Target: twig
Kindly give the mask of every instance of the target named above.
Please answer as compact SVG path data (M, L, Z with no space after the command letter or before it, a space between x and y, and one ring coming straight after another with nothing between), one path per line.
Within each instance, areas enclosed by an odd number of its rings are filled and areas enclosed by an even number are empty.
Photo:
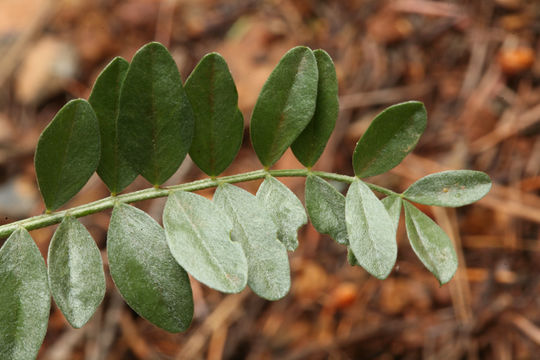
M170 43L174 19L174 15L178 0L164 0L159 3L159 8L156 23L155 40L163 44L164 46L169 47Z
M424 96L433 90L433 83L428 81L422 83L373 91L344 95L340 97L340 110L342 111L348 109L366 107L376 105L381 105L393 103L410 99L415 99Z
M156 357L156 356L148 344L145 340L139 333L135 322L131 319L131 315L125 307L120 317L120 326L122 331L122 335L126 342L128 346L136 357L140 359L152 359Z
M475 203L476 206L482 206L504 213L508 215L525 219L538 223L540 223L540 209L537 204L540 204L540 197L520 190L497 184L493 184L491 191L482 199ZM432 160L418 156L410 153L406 159L398 166L390 171L413 181L421 177L426 173L431 173L438 172L450 169Z
M540 105L538 105L520 115L515 115L511 113L509 120L503 122L492 131L476 140L471 145L471 150L475 153L481 152L491 148L510 137L515 135L540 121Z
M92 202L66 210L36 216L0 226L0 238L8 236L17 229L22 227L28 230L32 230L60 223L64 217L68 214L75 217L81 217L100 212L104 210L112 208L118 202L129 203L158 198L165 197L174 192L179 191L194 191L206 189L219 186L222 183L236 183L250 181L264 178L269 175L277 177L305 177L312 174L328 179L343 182L350 183L356 178L339 174L316 171L311 171L307 169L284 169L282 170L259 170L228 176L221 177L213 179L210 178L177 185L160 188L150 188L121 195L108 197ZM380 193L388 195L396 195L393 191L374 184L366 183L371 189Z
M373 337L378 336L389 335L401 332L407 328L415 328L419 323L415 321L387 321L381 325L365 324L360 327L347 336L338 337L331 342L327 344L314 343L313 345L305 347L283 358L283 360L295 360L315 358L317 354L328 353L333 350L366 340Z
M521 315L516 313L507 315L507 320L517 328L525 335L530 339L538 346L540 346L540 328Z
M110 304L105 314L104 324L99 334L97 345L97 360L105 360L114 341L122 311L125 306L124 301L118 291L115 290L111 292Z
M471 297L469 284L467 278L467 268L457 221L455 209L451 209L438 207L431 207L433 213L437 222L448 235L452 241L457 253L459 266L455 275L454 280L450 284L450 291L454 308L456 313L456 317L461 324L466 326L470 325L473 318L471 302Z
M61 335L56 341L53 345L49 347L45 354L43 356L43 360L67 360L72 359L72 355L73 350L82 340L86 334L87 328L77 329L70 328Z
M216 308L205 320L199 328L193 332L175 358L178 360L185 359L193 359L201 352L209 336L219 328L225 325L231 318L236 313L242 310L241 305L244 300L251 292L245 290L239 294L231 295L225 297Z
M392 2L389 6L390 9L396 11L412 13L428 16L451 17L459 18L467 16L463 8L455 4L443 2L423 0L398 0Z
M0 58L0 88L3 88L5 82L13 72L16 67L19 63L21 57L35 35L40 32L50 18L52 18L58 9L55 1L47 0L42 2L40 11L39 11L37 16L33 19L30 26L19 36L15 42Z
M488 37L484 32L478 30L473 32L470 41L470 50L471 54L467 69L465 74L460 93L460 97L464 98L468 97L477 85L481 78L487 54L489 42Z

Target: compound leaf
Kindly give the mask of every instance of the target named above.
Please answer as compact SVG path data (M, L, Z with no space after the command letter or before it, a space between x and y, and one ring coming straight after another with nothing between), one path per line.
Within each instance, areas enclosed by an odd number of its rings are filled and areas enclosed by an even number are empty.
M378 279L383 279L387 277L391 271L395 263L397 255L397 246L395 236L395 231L393 222L384 206L381 202L373 193L365 183L356 178L351 185L346 196L345 213L347 228L349 237L350 247L358 262L363 268Z
M93 108L99 122L100 135L101 139L101 156L97 172L108 188L113 194L119 193L136 178L137 173L131 166L120 152L118 140L117 125L119 113L119 106L120 90L129 66L129 63L124 59L120 57L115 57L105 68L101 73L96 80L88 101Z
M106 288L104 271L100 252L91 236L83 225L75 218L71 216L66 216L57 229L50 243L48 253L48 273L51 292L56 303L70 324L76 328L82 327L91 317L103 299Z
M225 60L218 53L210 53L203 57L186 81L185 90L192 106L195 118L193 140L189 152L192 159L200 169L210 176L217 176L227 168L234 159L240 148L243 136L243 130L244 124L243 117L237 106L238 98L236 87Z
M314 165L321 155L334 128L339 111L338 88L337 78L333 62L330 56L323 49L318 49L313 52L317 62L318 72L318 77L317 96L315 112L310 122L290 147L297 158L304 166L309 167Z
M430 218L407 201L404 202L406 228L409 240L414 251L418 257L428 270L433 273L441 285L447 283L453 276L457 269L458 263L456 253L450 239L442 229Z
M256 294L268 300L277 300L283 298L288 292L290 288L290 269L286 247L277 239L277 229L269 214L259 199L250 193L238 187L228 184L223 184L218 187L214 196L214 202L228 214L233 224L231 238L241 244L247 259L248 269L248 285Z
M420 179L411 185L403 194L404 197L412 201L423 204L450 207L457 207L470 204L479 200L487 194L491 187L491 180L488 175L480 171L466 170L455 170L453 171L445 171L429 175Z
M306 180L305 197L306 208L310 219L313 225L318 232L330 235L337 243L348 246L349 242L345 217L345 197L326 181L317 176L309 175Z
M247 283L248 267L245 255L240 244L231 240L230 236L233 226L226 214L211 201L199 195L182 191L170 195L164 208L163 221L166 235L170 250L175 259L189 273L199 281L219 291L226 293L237 293L243 290Z
M279 239L289 251L294 251L298 246L297 232L300 227L307 223L307 218L305 210L302 204L295 194L283 184L275 178L271 176L267 176L259 188L256 196L262 201L278 229L277 234Z
M107 238L107 250L111 275L120 293L131 308L141 316L160 328L174 333L186 330L191 323L194 307L190 282L187 274L181 266L177 264L168 247L163 228L152 218L144 212L132 206L120 203L115 205L110 222Z
M401 197L395 195L391 195L386 197L381 200L391 219L393 223L396 232L398 227L401 211L402 206L402 202Z
M306 47L300 46L290 50L285 54L271 74L262 89L253 111L251 122L251 140L255 151L260 161L265 167L269 167L275 163L300 134L310 121L313 116L315 109L317 94L318 71L315 57L310 49Z
M36 358L39 349L46 333L50 309L50 294L47 279L47 271L44 260L30 235L25 229L19 228L9 237L0 250L0 358L7 360L23 360Z
M379 114L378 114L357 144L353 156L353 164L355 175L361 178L377 175L386 172L399 164L414 148L425 129L427 122L427 114L424 106L421 102L413 101L394 105L387 108Z
M35 157L35 166L38 184L46 206L49 211L55 210L64 204L76 194L86 183L98 166L100 155L100 143L99 126L94 111L88 102L82 99L77 99L69 102L59 111L49 125L45 128L40 137L37 145Z
M155 186L160 185L173 175L185 157L190 147L193 135L194 117L192 109L183 87L176 63L166 48L158 43L152 42L139 49L133 58L122 87L120 97L120 111L118 119L118 131L120 150L135 170Z

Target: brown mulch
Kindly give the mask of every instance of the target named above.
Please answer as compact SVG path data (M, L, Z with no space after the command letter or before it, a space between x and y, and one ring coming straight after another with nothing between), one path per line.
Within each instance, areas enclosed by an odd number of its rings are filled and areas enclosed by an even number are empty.
M33 152L40 132L69 98L88 97L94 80L104 66L117 54L129 59L142 44L156 39L169 47L185 79L202 55L215 50L225 56L238 87L240 107L247 120L261 87L280 57L291 47L302 44L327 50L335 60L340 86L341 111L336 130L316 168L350 175L353 147L375 114L392 103L414 99L424 101L429 114L428 129L413 153L389 173L371 180L400 192L421 176L446 169L473 169L487 172L495 182L491 193L477 204L457 209L422 207L453 238L460 260L459 270L450 284L440 287L434 277L423 267L408 245L403 223L398 230L399 255L395 269L386 281L376 280L360 268L347 265L345 249L307 225L300 232L300 248L291 255L292 287L290 294L278 302L263 301L248 290L236 295L223 295L193 281L195 316L191 329L181 334L168 334L140 318L125 305L109 278L106 298L91 321L80 330L71 329L55 305L51 313L49 329L38 359L393 359L537 359L540 346L540 100L540 2L520 0L452 1L408 0L369 0L335 1L280 0L271 1L163 0L93 1L89 0L2 0L0 8L0 225L44 211L35 182ZM246 135L243 148L226 174L249 171L260 167ZM100 180L94 176L67 208L109 195ZM82 219L104 253L108 212ZM179 183L204 177L189 161L169 182ZM45 256L54 226L31 232L34 239ZM164 202L158 200L139 204L158 219ZM301 167L289 151L274 167L279 168ZM286 183L302 198L304 179L284 179ZM140 178L129 189L148 187ZM247 189L255 192L258 183L245 183Z

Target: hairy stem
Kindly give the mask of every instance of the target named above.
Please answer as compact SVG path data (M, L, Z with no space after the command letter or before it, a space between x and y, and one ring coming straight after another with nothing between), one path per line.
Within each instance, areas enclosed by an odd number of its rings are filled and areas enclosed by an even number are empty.
M23 227L28 230L33 230L59 223L68 214L77 218L96 213L113 207L116 202L132 203L144 200L168 196L171 193L177 191L195 191L209 188L216 187L221 183L236 183L250 181L260 179L269 175L277 177L305 177L311 174L327 179L341 182L350 183L356 178L354 177L333 173L317 171L312 171L305 169L288 169L286 170L258 170L250 172L228 176L199 180L188 183L160 188L153 187L142 190L120 195L105 198L86 204L65 210L40 215L21 220L8 224L0 226L0 238L4 238L8 236L19 227ZM373 184L366 183L373 190L388 195L400 195L390 190Z

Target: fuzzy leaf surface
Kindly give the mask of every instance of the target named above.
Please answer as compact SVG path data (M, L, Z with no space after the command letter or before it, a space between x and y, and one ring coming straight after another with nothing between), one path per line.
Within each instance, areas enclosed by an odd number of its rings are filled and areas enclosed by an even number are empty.
M312 51L308 47L299 46L288 51L283 57L273 71L264 85L254 108L251 120L251 140L255 151L259 159L264 166L269 167L275 163L306 127L313 116L316 104L318 76L317 63Z
M83 225L75 218L71 216L66 216L57 229L51 241L48 252L48 275L51 292L56 303L70 324L75 328L80 328L90 319L103 299L106 288L105 278L100 251L91 236Z
M402 201L400 197L396 195L391 195L386 197L381 200L391 219L393 223L396 233L398 228L401 211L402 205Z
M217 176L229 166L239 151L243 136L244 123L242 114L238 109L238 97L236 87L227 65L222 56L216 53L210 53L203 57L186 81L185 90L193 109L195 119L194 126L194 136L189 152L192 159L200 169L210 176Z
M139 49L132 60L122 87L120 97L120 111L118 121L118 130L120 149L133 168L153 185L160 185L173 175L184 159L191 145L193 130L194 117L192 109L183 87L176 63L166 48L158 43L152 42Z
M414 148L425 129L427 122L427 114L424 106L421 102L413 101L393 105L387 108L379 114L378 114L357 144L353 156L353 166L356 176L362 178L381 174L397 166Z
M50 309L50 294L47 279L47 271L44 260L38 248L26 230L19 228L6 241L0 250L0 358L4 360L18 360L35 359L46 333Z
M101 158L97 169L97 173L107 186L111 193L115 194L120 192L136 178L137 173L131 166L120 152L118 140L117 125L119 113L119 108L120 90L129 66L129 63L124 59L120 57L115 57L105 68L101 73L96 80L88 101L94 110L98 120L99 124L101 143Z
M187 274L181 266L177 264L169 250L163 229L156 221L143 211L127 204L116 204L113 211L107 237L107 250L111 275L120 293L131 308L141 316L162 329L174 333L186 330L190 325L193 315L194 307L190 282Z
M305 197L306 208L310 219L316 230L320 233L327 234L333 238L337 243L348 246L349 242L345 217L345 197L333 186L323 179L317 176L311 175L306 178Z
M350 247L347 247L347 260L351 267L352 266L360 266L359 262L358 261L355 256Z
M402 201L400 197L392 195L386 197L381 200L391 219L394 225L395 230L397 233L397 229L399 222L401 209L402 205ZM347 259L351 266L360 266L352 250L348 246Z
M318 77L317 96L315 112L312 119L291 146L294 154L297 158L304 166L309 167L313 166L318 160L322 153L335 126L339 111L338 88L337 76L333 62L330 56L323 49L318 49L313 52L317 62L318 72Z
M428 270L433 273L441 285L447 283L453 276L457 269L458 264L457 255L450 239L442 229L430 218L406 200L404 203L406 228L409 240L414 251L418 257Z
M445 171L429 175L420 179L411 185L403 194L406 199L422 204L449 207L457 207L470 204L479 200L487 194L491 188L492 183L488 175L480 171L466 170L455 170L451 171Z
M233 228L233 224L226 214L211 201L199 195L182 191L169 195L163 214L163 221L166 235L170 250L177 262L196 279L210 287L225 293L237 293L243 290L247 284L248 272L248 264L240 243L231 241L230 234Z
M94 112L88 101L81 99L77 99L68 102L56 115L42 133L37 144L35 159L35 166L38 185L46 206L49 211L55 210L64 204L80 191L98 166L100 155L100 143L99 126Z
M397 248L394 225L386 209L379 199L372 192L367 185L357 178L351 185L347 193L345 208L345 214L350 245L350 247L358 262L363 268L378 279L385 279L391 271L395 263L397 255Z
M277 239L277 229L265 207L258 198L245 190L229 184L223 184L218 187L214 196L214 202L228 214L233 224L231 238L241 244L247 259L248 267L248 285L257 295L268 300L277 300L282 298L288 293L291 284L289 264L287 250L283 244Z
M301 202L291 190L278 180L271 176L267 176L259 188L256 196L260 199L266 208L277 227L277 231L278 239L284 244L288 251L294 251L298 246L298 242L297 233L299 228L307 223L307 216L304 208Z

